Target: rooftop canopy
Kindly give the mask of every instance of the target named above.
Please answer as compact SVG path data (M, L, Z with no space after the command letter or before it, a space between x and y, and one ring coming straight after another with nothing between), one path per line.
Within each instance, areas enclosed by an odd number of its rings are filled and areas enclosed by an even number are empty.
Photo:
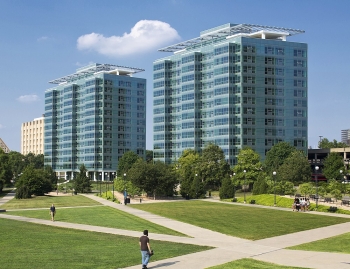
M110 73L120 75L129 75L140 72L144 71L144 69L135 68L115 65L109 64L100 64L96 63L77 69L76 73L69 75L50 81L49 82L49 83L56 84L66 83L71 81L89 76L97 73L102 72Z
M175 52L189 48L195 45L199 44L204 41L208 41L213 40L219 38L223 38L239 34L247 35L253 37L259 36L253 34L263 33L265 37L265 33L269 34L275 38L295 35L306 32L301 30L285 28L269 26L265 26L249 24L233 24L229 23L224 25L220 26L201 32L200 36L196 38L163 48L158 50L164 52Z

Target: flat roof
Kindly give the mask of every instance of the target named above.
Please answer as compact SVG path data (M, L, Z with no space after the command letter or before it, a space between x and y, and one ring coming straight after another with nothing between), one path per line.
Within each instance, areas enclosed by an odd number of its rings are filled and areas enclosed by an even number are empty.
M270 26L266 26L250 24L233 24L229 23L224 25L220 26L201 32L199 37L189 40L185 41L163 48L162 48L157 51L168 52L174 52L182 50L205 41L213 40L219 38L226 37L238 34L248 34L252 37L254 33L262 32L261 31L273 33L277 33L284 36L290 36L298 34L305 33L305 31L296 29L278 27Z
M74 80L92 75L96 73L101 72L114 73L124 75L128 75L140 72L145 71L144 69L128 67L109 64L100 64L96 63L77 69L76 73L69 75L50 81L49 82L49 83L56 84L60 84L69 82Z

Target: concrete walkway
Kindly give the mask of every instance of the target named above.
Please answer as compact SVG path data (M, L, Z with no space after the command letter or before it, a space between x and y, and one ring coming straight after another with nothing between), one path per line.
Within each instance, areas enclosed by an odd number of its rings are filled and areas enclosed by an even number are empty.
M83 195L99 202L104 205L112 207L190 236L186 237L157 234L150 233L151 245L153 240L158 240L215 247L213 249L197 253L180 256L160 261L150 262L148 268L160 268L201 269L239 259L244 258L252 258L258 260L284 265L309 268L330 269L350 269L350 254L342 254L306 251L286 250L284 248L318 240L346 233L350 231L350 222L322 228L253 241L243 239L226 235L206 229L178 221L172 220L159 216L121 204L117 204L93 195ZM57 221L44 220L0 214L0 218L6 218L16 220L67 228L114 234L118 234L135 237L139 237L141 232L132 231L80 224L76 224ZM348 218L348 215L322 213L334 218L334 216ZM14 196L10 194L0 200L0 204L10 199ZM140 265L129 267L127 269L141 269ZM202 200L204 201L213 202L220 202L213 199ZM242 204L232 203L228 203L234 206L242 206ZM308 212L304 214L321 214L317 212ZM120 200L120 194L116 193L118 200ZM147 202L161 202L149 200ZM259 206L246 204L245 206ZM286 210L279 208L275 208L276 210Z

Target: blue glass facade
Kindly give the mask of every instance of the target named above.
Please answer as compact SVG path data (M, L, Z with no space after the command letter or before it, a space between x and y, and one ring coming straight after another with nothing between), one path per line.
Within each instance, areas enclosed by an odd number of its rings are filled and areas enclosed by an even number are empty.
M44 159L45 165L50 165L57 172L65 172L67 179L73 178L73 173L79 170L79 165L84 164L89 172L91 178L96 178L99 173L102 178L117 170L118 160L127 151L131 150L145 159L146 137L146 79L136 78L130 75L143 70L139 70L109 65L93 64L83 68L78 69L76 73L50 82L59 84L55 87L45 91Z
M280 141L286 141L306 152L307 148L307 44L286 41L286 37L302 31L282 28L257 27L249 25L245 28L240 25L228 24L201 32L200 38L191 40L162 49L161 51L175 52L171 56L157 60L153 63L153 88L154 158L169 163L176 161L185 149L190 148L200 151L208 143L214 143L222 148L228 161L232 165L236 164L239 150L244 147L251 147L263 157L272 146Z

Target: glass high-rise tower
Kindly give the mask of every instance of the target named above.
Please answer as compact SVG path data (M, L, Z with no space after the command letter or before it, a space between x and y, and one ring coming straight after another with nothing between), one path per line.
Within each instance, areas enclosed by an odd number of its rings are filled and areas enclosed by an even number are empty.
M49 165L62 177L69 179L74 178L74 172L79 171L80 164L84 164L89 172L90 179L109 180L117 168L119 158L127 151L132 150L140 156L145 158L146 138L146 79L132 77L133 74L145 70L108 64L92 64L78 69L75 73L49 82L58 85L45 91L44 151L45 165Z
M250 146L264 158L266 153L272 146L280 141L286 141L306 152L307 146L307 44L287 41L287 37L305 32L301 30L246 24L226 24L201 32L199 37L160 49L164 52L174 52L170 56L156 60L153 64L153 104L154 158L169 163L176 161L185 149L190 148L200 151L209 143L214 143L222 148L230 165L236 164L239 149Z

